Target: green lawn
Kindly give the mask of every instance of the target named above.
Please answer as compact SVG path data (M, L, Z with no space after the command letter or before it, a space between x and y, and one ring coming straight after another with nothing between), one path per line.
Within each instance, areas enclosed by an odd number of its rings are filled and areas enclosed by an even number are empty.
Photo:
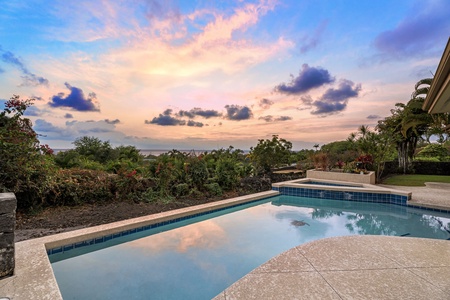
M381 183L389 185L410 186L425 186L425 182L435 182L450 183L450 176L430 175L395 175L386 179Z

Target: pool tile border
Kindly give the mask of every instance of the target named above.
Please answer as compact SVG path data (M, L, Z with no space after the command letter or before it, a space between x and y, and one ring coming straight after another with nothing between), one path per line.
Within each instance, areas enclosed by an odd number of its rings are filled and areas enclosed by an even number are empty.
M296 187L284 186L279 187L273 187L272 189L281 193L279 194L285 195L303 197L307 197L323 199L336 200L342 200L362 202L369 202L382 203L402 205L405 206L408 200L408 196L389 193L384 192L354 191L331 190L327 189L313 189Z
M155 223L126 230L115 233L93 238L88 240L60 246L53 248L47 249L47 255L57 254L83 247L102 243L119 237L123 237L132 234L149 230L171 224L182 221L191 219L213 213L219 212L227 209L231 209L237 207L250 204L256 202L261 201L262 197L257 199L252 200L245 202L243 202L228 206L210 210L198 213L176 218L165 221ZM277 193L265 198L269 199L272 197L274 197L279 194Z

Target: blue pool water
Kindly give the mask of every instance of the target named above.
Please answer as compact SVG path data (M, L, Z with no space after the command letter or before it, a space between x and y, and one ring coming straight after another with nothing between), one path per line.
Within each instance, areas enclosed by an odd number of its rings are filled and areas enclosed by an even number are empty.
M281 195L242 206L128 235L90 246L75 249L62 253L49 255L57 281L64 299L210 299L253 269L275 256L293 247L310 241L328 237L361 234L368 234L449 239L450 214L439 213L390 204L316 199Z

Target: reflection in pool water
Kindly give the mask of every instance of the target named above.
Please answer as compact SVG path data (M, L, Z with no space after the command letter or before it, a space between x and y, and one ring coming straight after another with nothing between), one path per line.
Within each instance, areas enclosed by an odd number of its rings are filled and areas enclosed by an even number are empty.
M327 237L361 234L389 235L443 239L449 239L450 215L409 208L395 205L305 198L288 196L278 196L253 203L242 210L232 209L231 213L224 211L213 214L214 218L206 216L181 222L184 227L174 224L120 238L113 242L90 246L50 256L56 278L64 299L210 299L253 269L275 256L291 248L303 243ZM116 245L101 249L112 244Z

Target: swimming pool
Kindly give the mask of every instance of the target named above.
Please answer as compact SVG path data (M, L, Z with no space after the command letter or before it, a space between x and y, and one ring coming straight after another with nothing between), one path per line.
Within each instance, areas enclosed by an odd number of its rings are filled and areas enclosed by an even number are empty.
M302 243L327 237L360 234L375 234L443 239L449 239L450 215L390 204L307 198L281 195L213 213L133 233L101 243L75 249L66 252L49 255L56 278L64 299L110 299L114 298L139 299L210 299L256 267L278 254Z

